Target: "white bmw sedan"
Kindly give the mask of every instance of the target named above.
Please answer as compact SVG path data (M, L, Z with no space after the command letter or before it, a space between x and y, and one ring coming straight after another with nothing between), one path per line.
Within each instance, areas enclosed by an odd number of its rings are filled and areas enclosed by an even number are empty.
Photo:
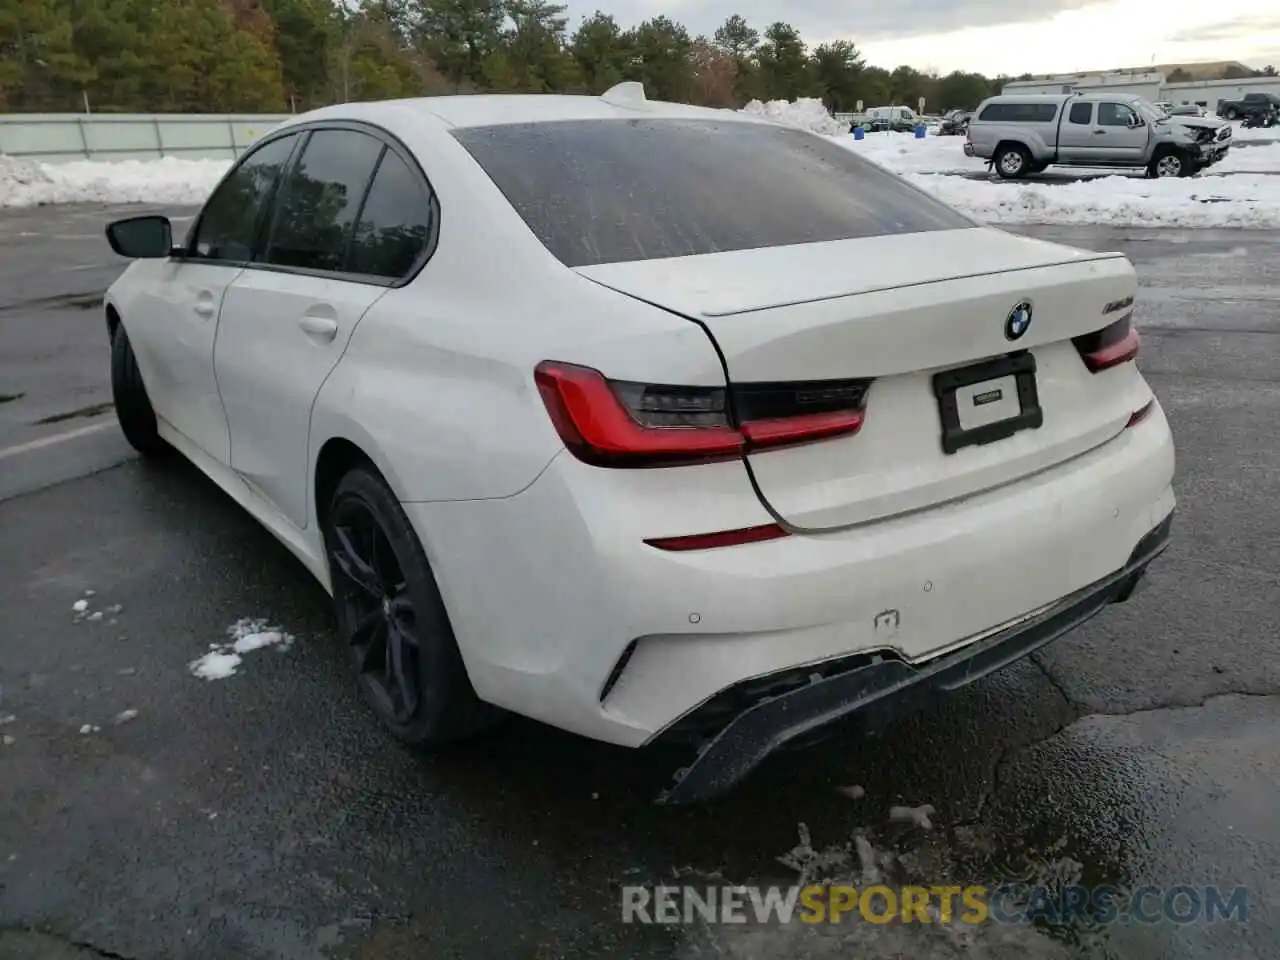
M661 799L677 803L711 796L737 782L771 751L844 717L917 693L939 695L1027 654L1134 591L1147 564L1166 547L1174 509L1174 450L1164 413L1136 367L1135 270L1122 254L1087 252L985 228L830 139L740 114L650 101L631 83L601 96L463 96L333 106L296 117L257 142L231 169L180 240L163 216L134 217L107 228L113 250L134 261L105 296L116 409L125 437L143 454L187 457L289 548L328 590L363 693L392 735L426 747L478 731L508 710L627 748L672 741L697 751Z

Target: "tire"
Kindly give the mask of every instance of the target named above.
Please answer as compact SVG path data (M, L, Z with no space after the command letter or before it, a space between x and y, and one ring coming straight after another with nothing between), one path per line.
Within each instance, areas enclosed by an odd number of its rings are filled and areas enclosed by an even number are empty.
M1236 120L1239 116L1238 111L1234 108L1228 108L1224 114L1224 118L1230 121Z
M159 435L156 415L150 401L123 323L118 323L112 336L111 380L113 401L118 422L127 441L138 453L149 458L161 457L173 449Z
M1196 171L1196 167L1187 157L1175 151L1167 150L1153 157L1146 172L1150 178L1171 178L1192 176Z
M503 712L479 700L468 678L441 595L423 548L404 511L385 481L370 467L362 466L350 470L337 484L324 517L323 528L340 636L348 647L361 694L384 727L397 739L414 747L428 749L471 736L495 724ZM367 576L370 565L378 570L373 577ZM353 556L366 565L362 573ZM395 634L407 640L396 644ZM393 646L401 648L397 659Z
M994 159L995 168L999 176L1004 179L1018 179L1024 176L1029 172L1031 165L1031 157L1026 148L1020 145L1010 145L1006 144L997 149Z

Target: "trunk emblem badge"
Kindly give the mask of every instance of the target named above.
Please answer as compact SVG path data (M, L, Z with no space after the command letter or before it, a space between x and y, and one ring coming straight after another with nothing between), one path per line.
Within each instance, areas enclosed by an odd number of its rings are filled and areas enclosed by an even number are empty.
M1007 316L1004 327L1005 338L1011 341L1020 339L1029 328L1032 318L1032 304L1028 301L1021 301L1013 307Z

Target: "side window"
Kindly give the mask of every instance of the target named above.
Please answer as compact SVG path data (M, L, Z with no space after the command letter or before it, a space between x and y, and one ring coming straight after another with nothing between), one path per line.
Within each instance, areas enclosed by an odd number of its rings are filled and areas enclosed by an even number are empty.
M979 118L981 121L1045 123L1053 121L1057 115L1057 103L1016 103L993 103L984 108Z
M188 245L193 256L200 259L242 262L251 259L259 216L269 202L282 168L287 161L297 141L296 134L268 142L247 154L229 176L221 184L202 210L194 235Z
M1074 124L1090 124L1092 119L1093 109L1093 104L1089 103L1074 103L1071 108L1069 116L1069 121Z
M347 248L362 199L384 146L380 141L365 134L349 130L318 130L311 135L298 160L282 180L274 213L269 242L259 261L274 265L338 272L343 269Z
M1126 127L1136 120L1136 115L1132 109L1125 104L1106 102L1097 104L1098 114L1098 124L1101 126Z
M388 149L379 165L354 231L347 268L348 272L399 280L408 273L431 242L436 228L437 205L422 177L393 151Z

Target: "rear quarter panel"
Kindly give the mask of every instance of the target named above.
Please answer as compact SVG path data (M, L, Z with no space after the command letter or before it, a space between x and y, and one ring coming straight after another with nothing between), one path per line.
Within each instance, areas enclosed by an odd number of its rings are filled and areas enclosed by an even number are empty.
M416 154L441 202L440 242L433 256L411 284L389 291L363 318L344 355L319 392L311 415L311 467L327 439L341 437L355 443L380 465L401 502L448 501L512 497L533 482L562 447L533 381L534 367L545 359L590 365L616 379L722 386L724 373L709 337L695 323L614 292L571 272L545 249L478 165L441 126L433 127L416 108L394 132Z

